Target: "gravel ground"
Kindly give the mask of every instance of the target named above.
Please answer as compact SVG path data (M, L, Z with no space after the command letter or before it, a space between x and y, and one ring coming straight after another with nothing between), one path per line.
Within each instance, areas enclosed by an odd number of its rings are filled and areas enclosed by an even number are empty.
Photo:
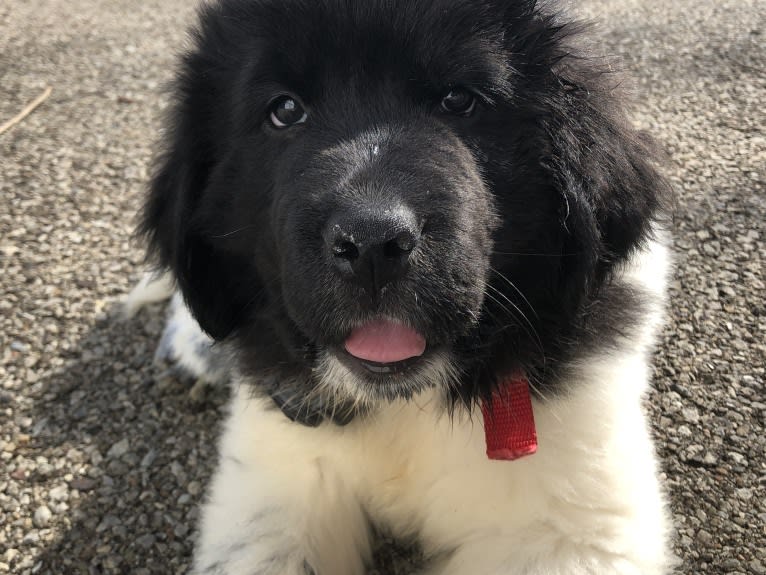
M194 7L188 0L97 1L13 0L0 3L0 123L11 118L50 85L52 95L20 124L0 136L0 358L0 573L182 573L188 568L198 504L209 477L226 391L217 391L203 401L191 400L186 383L150 365L163 317L157 306L122 324L110 317L116 303L139 278L141 254L131 234L164 101L162 91ZM657 355L656 382L649 404L676 526L675 550L682 561L679 574L766 573L766 457L764 387L766 311L763 268L766 257L766 50L764 44L766 5L763 0L680 0L655 4L634 0L585 0L576 9L600 22L595 31L606 52L620 55L636 96L636 121L656 134L670 154L667 170L679 193L675 232L678 268L672 287L671 319Z

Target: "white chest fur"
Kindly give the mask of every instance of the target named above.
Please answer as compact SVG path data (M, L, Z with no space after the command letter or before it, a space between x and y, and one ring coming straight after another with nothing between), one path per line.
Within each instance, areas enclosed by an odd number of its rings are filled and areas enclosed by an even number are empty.
M221 461L205 509L195 566L198 573L208 573L360 575L369 556L368 525L370 519L402 536L418 536L426 554L437 558L426 572L443 574L532 574L549 575L666 573L667 566L665 513L651 441L640 403L649 377L647 356L659 318L663 274L647 273L646 265L665 270L665 252L658 246L642 256L625 277L657 296L657 306L647 317L642 332L619 351L585 357L571 371L568 395L534 403L539 445L538 453L515 461L493 461L486 458L481 415L447 417L434 395L389 405L369 417L359 418L344 428L329 423L313 429L291 422L267 400L251 398L245 384L235 392L221 445Z

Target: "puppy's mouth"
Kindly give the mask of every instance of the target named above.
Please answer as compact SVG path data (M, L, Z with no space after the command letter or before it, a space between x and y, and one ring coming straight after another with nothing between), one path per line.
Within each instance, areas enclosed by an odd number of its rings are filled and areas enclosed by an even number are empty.
M426 352L427 344L425 337L415 329L399 322L385 318L380 318L358 326L349 334L344 343L344 347L347 358L373 374L386 375L404 372L418 364Z

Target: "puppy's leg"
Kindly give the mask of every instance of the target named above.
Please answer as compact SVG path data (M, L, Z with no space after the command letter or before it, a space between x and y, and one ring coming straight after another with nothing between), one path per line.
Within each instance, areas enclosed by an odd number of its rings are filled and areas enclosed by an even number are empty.
M290 421L267 401L248 397L248 389L236 390L221 447L221 460L212 484L209 500L204 507L200 539L197 546L193 574L201 575L363 575L369 555L368 525L361 507L354 496L353 487L333 467L323 455L323 446L336 431L331 424L309 429Z
M175 289L174 280L170 273L146 272L140 281L131 291L123 303L120 311L123 318L126 319L132 318L141 308L152 303L163 301L171 297Z

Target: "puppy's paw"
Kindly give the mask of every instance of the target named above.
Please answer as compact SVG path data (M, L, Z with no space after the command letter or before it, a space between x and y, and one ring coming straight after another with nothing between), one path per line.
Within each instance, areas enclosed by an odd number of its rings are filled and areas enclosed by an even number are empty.
M319 575L307 560L296 559L295 557L287 558L283 556L272 556L262 561L250 560L244 562L237 560L235 553L235 557L222 558L197 567L192 570L190 575Z
M204 384L214 385L228 381L229 369L225 355L221 349L217 347L213 339L202 330L187 308L180 293L176 292L172 298L164 330L154 356L155 363L173 365L184 374Z
M175 287L173 278L170 273L146 272L140 281L131 291L122 303L119 312L122 319L126 320L131 318L143 308L147 305L169 299L173 294Z

